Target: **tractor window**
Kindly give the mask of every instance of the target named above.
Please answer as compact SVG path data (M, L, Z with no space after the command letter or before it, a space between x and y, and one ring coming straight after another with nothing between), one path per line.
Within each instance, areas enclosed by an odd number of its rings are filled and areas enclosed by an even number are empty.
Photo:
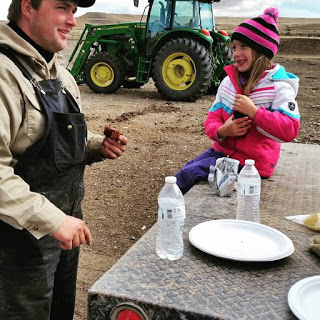
M211 31L214 29L214 21L211 3L207 3L190 0L156 0L152 3L147 26L147 36L153 38L157 33L162 32L171 28L181 28L204 29ZM171 17L172 5L175 5L173 17Z
M210 31L213 31L215 27L214 14L213 16L212 5L211 3L200 3L200 7L201 23L203 29L206 29Z
M161 1L154 1L151 9L147 27L150 35L150 37L152 37L157 34L157 33L165 30L165 28L169 28L170 27L170 23L171 5L172 1L170 0L167 1L165 0Z
M176 1L175 11L174 15L173 28L186 27L196 29L200 29L200 25L199 6L198 1L190 1L185 0L187 1Z

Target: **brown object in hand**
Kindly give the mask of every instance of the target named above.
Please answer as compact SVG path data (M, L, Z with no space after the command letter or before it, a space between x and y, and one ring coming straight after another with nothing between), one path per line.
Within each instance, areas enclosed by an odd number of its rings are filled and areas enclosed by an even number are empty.
M122 136L122 133L118 130L111 127L107 125L106 125L104 129L104 134L105 136L115 140L118 140L121 134Z

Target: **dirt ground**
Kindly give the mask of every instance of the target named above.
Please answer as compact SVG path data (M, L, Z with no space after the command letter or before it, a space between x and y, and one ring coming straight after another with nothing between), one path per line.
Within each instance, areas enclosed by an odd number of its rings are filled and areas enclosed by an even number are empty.
M100 276L104 273L142 236L149 230L156 221L157 215L157 196L166 176L172 175L187 161L211 146L211 141L204 135L203 122L214 99L214 95L207 95L193 103L172 102L162 99L151 81L139 89L121 89L113 95L94 94L86 85L80 86L82 97L82 105L89 129L94 132L102 133L104 125L108 124L121 130L129 139L128 149L122 157L116 160L109 160L87 167L85 177L86 193L83 205L84 217L91 230L94 241L92 247L82 246L79 272L75 320L87 320L87 291ZM300 77L300 90L297 98L301 115L301 130L295 142L319 144L320 140L320 62L319 58L320 46L320 19L279 19L281 41L280 52L275 60ZM217 18L216 22L219 29L225 29L230 32L243 19ZM65 53L68 57L81 28L76 31ZM127 17L107 15L108 19L115 18L125 23ZM114 21L104 21L104 25ZM94 14L89 17L94 20Z

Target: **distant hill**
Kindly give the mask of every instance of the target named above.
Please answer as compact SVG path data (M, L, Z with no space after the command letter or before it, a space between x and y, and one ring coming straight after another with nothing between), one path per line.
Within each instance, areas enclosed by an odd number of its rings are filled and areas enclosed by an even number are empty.
M280 37L288 36L311 37L320 38L320 18L280 18L278 22L280 34ZM128 22L139 22L141 19L141 15L125 14L120 14L97 12L89 12L81 16L77 17L77 26L72 32L74 36L79 37L86 22L94 25L99 25L114 24ZM224 30L231 34L235 27L240 23L249 18L243 17L223 17L215 17L216 28L219 30ZM0 24L8 21L2 20ZM146 19L146 14L143 18Z
M141 15L125 14L118 14L98 12L90 12L78 17L77 18L77 27L83 27L85 23L89 23L95 25L112 24L128 22L139 22L141 19ZM216 24L219 29L225 29L228 31L232 30L236 25L246 18L236 18L216 17ZM142 18L145 22L146 15Z
M280 18L278 22L280 31L280 36L295 36L318 37L320 36L319 23L320 25L320 19L294 18ZM89 12L77 18L77 22L78 24L77 28L81 28L86 23L90 23L94 25L113 24L127 22L139 22L141 18L141 15L125 14L117 14L97 12ZM215 17L216 27L220 30L226 30L230 34L237 25L248 18L244 17ZM146 19L146 14L143 18Z
M76 18L78 26L82 26L86 23L95 24L93 25L109 24L113 24L125 22L139 22L141 18L141 15L125 14L116 14L97 12L90 12Z

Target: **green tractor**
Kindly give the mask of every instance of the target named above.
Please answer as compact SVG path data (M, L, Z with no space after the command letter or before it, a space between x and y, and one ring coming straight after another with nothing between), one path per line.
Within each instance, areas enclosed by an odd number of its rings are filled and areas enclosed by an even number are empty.
M213 2L217 2L221 0L148 0L149 4L145 9L149 8L146 22L142 21L143 15L140 22L108 25L96 25L86 24L69 60L68 69L75 78L78 84L87 84L95 93L114 93L122 86L126 88L139 88L152 77L159 93L168 100L181 101L195 101L207 92L214 92L219 85L224 75L223 67L231 62L231 53L229 47L230 39L225 31L216 31L212 6ZM134 5L138 6L139 0L134 0Z

